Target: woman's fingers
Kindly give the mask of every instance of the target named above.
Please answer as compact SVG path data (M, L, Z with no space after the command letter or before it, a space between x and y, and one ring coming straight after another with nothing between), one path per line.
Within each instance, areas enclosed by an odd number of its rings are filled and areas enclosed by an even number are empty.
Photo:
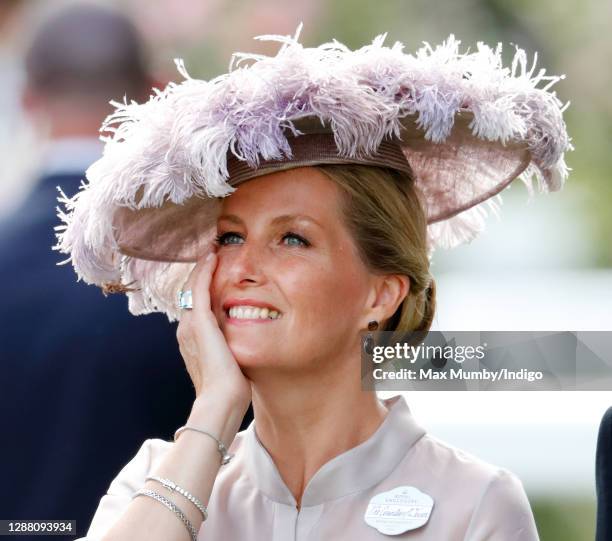
M211 251L208 255L197 260L196 264L190 273L182 288L183 292L191 290L192 298L192 310L182 310L181 317L191 317L191 312L200 313L205 312L207 307L210 311L211 304L209 288L216 265L217 257L215 252Z
M193 307L194 314L199 321L204 317L208 319L212 314L210 291L210 287L212 279L217 262L217 257L216 253L212 251L205 257L201 267L195 269L194 282L192 289Z
M205 352L200 333L208 328L209 333L211 325L204 321L200 314L206 311L210 312L210 295L207 289L201 292L200 287L201 282L210 284L211 266L211 258L201 257L196 263L182 287L182 291L191 290L193 309L184 309L180 311L180 320L177 329L177 336L179 348L189 374L194 384L197 395L201 389L202 377L202 369L201 365Z
M207 390L223 391L225 397L249 404L251 393L250 384L242 373L238 364L232 353L211 307L210 287L217 262L217 253L211 252L210 256L199 259L183 287L184 291L190 289L192 293L193 309L182 311L177 333L180 350L198 397Z

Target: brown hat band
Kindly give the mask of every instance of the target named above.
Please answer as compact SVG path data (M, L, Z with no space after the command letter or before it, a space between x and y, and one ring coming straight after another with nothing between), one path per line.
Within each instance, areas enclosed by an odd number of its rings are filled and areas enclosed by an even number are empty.
M288 138L288 142L292 152L292 157L279 160L260 160L258 168L251 168L245 160L238 159L233 153L229 152L227 161L230 185L236 185L246 180L270 173L299 167L312 166L320 164L360 164L392 168L408 174L413 179L413 172L397 140L386 140L381 143L375 153L352 157L340 155L332 133L313 133Z

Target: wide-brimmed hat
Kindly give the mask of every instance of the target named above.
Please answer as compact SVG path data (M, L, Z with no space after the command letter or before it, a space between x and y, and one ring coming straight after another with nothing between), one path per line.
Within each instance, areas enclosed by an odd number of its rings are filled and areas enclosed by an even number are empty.
M197 259L209 251L216 233L216 221L222 198L232 193L240 183L266 173L301 166L332 163L359 163L404 171L407 181L414 182L428 220L429 256L437 247L450 248L473 239L483 228L488 209L497 213L501 191L519 177L533 194L533 179L541 192L560 190L568 174L563 153L572 149L562 115L565 108L550 87L565 76L546 76L542 69L535 73L536 58L529 69L526 53L517 47L510 68L501 66L501 43L494 49L479 42L474 52L459 53L459 41L452 36L434 48L427 43L413 55L405 53L400 42L385 47L383 34L368 45L353 51L336 41L308 49L298 42L299 29L295 36L259 36L283 43L275 57L234 53L228 73L207 81L191 78L180 60L175 61L185 81L170 84L143 104L110 102L117 108L103 123L104 155L86 172L87 180L71 199L61 192L58 214L65 224L57 226L58 243L54 248L69 255L78 277L109 292L127 292L131 313L165 312L171 320L178 319L175 298Z

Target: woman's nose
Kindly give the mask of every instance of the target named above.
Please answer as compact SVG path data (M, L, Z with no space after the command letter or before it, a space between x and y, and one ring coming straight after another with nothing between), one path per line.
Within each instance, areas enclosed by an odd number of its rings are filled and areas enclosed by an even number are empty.
M227 271L234 283L239 283L245 280L256 281L260 282L264 279L265 252L265 248L252 243L245 242L228 257L228 267Z

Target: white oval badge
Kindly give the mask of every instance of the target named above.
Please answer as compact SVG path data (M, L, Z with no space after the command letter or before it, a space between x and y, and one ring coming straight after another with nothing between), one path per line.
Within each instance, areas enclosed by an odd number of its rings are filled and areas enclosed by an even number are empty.
M388 535L397 535L422 526L428 521L434 502L433 498L412 486L400 486L389 491L378 494L371 499L366 510L364 517L366 523L375 528L381 533Z

